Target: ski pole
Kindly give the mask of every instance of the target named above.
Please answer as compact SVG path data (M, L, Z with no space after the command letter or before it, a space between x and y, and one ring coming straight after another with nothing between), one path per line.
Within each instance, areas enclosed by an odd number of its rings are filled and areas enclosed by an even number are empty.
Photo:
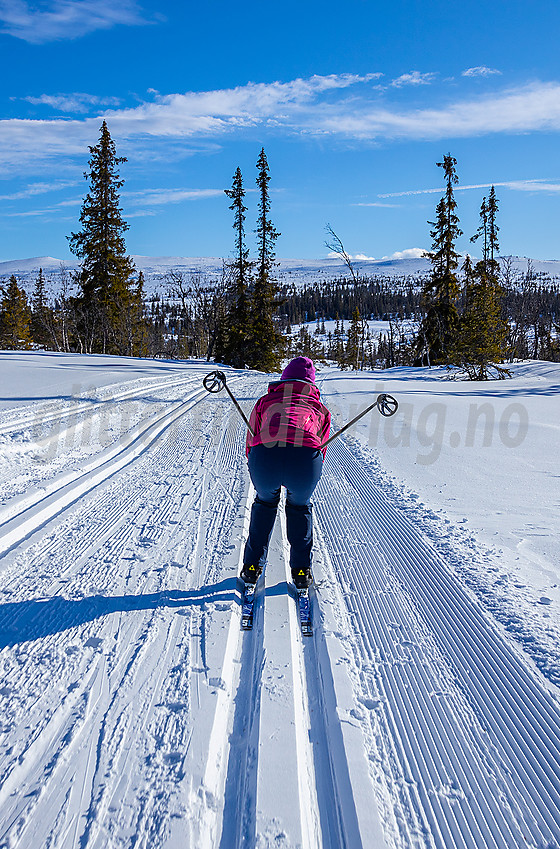
M252 436L254 436L254 431L239 404L227 385L225 374L222 372L217 370L210 373L203 378L203 385L206 390L211 393L218 393L224 388L230 397Z
M338 437L360 419L374 408L377 407L380 414L386 417L390 417L396 413L398 408L398 402L394 397L386 393L382 393L377 397L376 401L369 406L331 436L321 446L321 450Z

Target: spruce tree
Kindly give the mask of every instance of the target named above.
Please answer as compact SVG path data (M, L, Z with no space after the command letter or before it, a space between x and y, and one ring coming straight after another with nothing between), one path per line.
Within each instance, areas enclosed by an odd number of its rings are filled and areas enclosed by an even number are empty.
M238 167L234 175L231 189L224 192L232 202L229 208L234 212L235 248L235 259L228 265L231 278L230 287L230 299L223 351L223 360L237 368L244 368L250 358L251 337L249 288L252 265L249 260L249 252L246 246L245 235L246 208L244 204L245 193L241 169Z
M423 294L426 313L421 325L416 344L416 349L422 356L426 356L429 363L448 363L458 325L457 301L459 294L459 284L456 274L459 259L459 255L455 247L457 238L462 234L456 212L457 205L455 200L453 188L458 182L456 168L457 160L448 153L437 166L444 169L446 185L445 193L436 207L436 220L431 223L432 251L427 254L432 264L432 274L425 286Z
M12 350L31 348L31 311L29 307L25 291L18 286L16 277L12 274L7 285L0 287L2 298L0 302L0 346Z
M31 331L33 341L40 346L44 347L53 343L53 320L52 311L48 304L44 277L42 268L40 268L35 283L31 298L31 310L32 314Z
M473 268L468 256L463 267L465 278L464 308L455 345L455 361L465 369L472 380L486 380L493 370L500 378L509 376L509 371L498 364L504 361L506 353L507 326L501 315L502 292L499 282L499 264L497 258L499 249L498 236L499 228L496 220L498 204L493 185L488 198L483 198L480 210L480 224L471 241L481 240L483 257Z
M270 198L269 193L270 171L264 148L262 148L257 162L258 171L256 181L259 193L258 217L256 233L258 258L253 293L252 307L250 365L266 372L279 370L283 347L283 338L273 319L273 314L277 292L277 286L273 276L275 261L275 244L280 234L273 225L270 216Z
M364 322L361 318L358 308L356 307L353 313L350 327L348 331L346 348L344 358L344 362L346 366L354 370L359 370L362 366L364 343L364 336L365 326Z
M345 338L344 319L339 320L339 316L337 311L336 315L335 338L335 359L340 368L346 368L345 351Z
M125 182L119 178L118 166L128 160L116 155L116 148L105 121L102 122L98 144L90 147L89 171L84 174L90 185L82 206L80 217L81 230L69 237L70 249L83 262L77 279L81 289L79 300L80 325L78 329L87 352L119 353L130 354L130 315L138 306L133 281L134 265L126 253L124 235L129 228L122 216L119 192Z
M129 314L129 347L130 355L145 357L149 355L149 331L148 326L149 322L145 314L144 301L145 301L144 274L140 270L134 290L134 296Z

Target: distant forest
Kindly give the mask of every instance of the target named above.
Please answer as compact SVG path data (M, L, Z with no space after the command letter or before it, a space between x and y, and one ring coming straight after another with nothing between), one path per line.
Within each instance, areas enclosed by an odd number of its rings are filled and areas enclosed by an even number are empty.
M278 283L275 244L280 235L271 220L270 167L263 147L258 157L256 179L258 203L255 256L250 256L246 243L246 191L240 167L236 169L230 188L223 190L233 214L234 258L224 262L220 279L171 271L163 279L165 293L146 297L142 272L138 273L126 252L124 235L129 228L122 216L119 193L123 185L117 167L126 160L119 156L104 120L97 145L90 147L89 190L84 199L77 230L68 236L70 248L82 263L72 274L61 269L55 294L40 270L29 292L14 275L0 283L0 346L10 349L39 349L147 357L201 358L268 372L277 372L285 358L301 354L338 363L341 368L358 369L385 368L402 365L446 365L474 380L508 376L507 363L526 358L560 361L560 281L535 272L530 264L521 273L508 258L499 259L499 202L493 185L481 203L478 229L471 237L483 255L478 261L456 251L457 240L462 234L453 190L458 181L455 158L447 153L436 166L443 169L445 186L431 226L430 273L422 277L360 276L337 233L327 224L327 249L342 260L349 273L344 277L301 286ZM387 321L385 332L372 334L366 322L372 319ZM323 324L327 319L336 323L327 332Z
M357 308L362 317L373 319L386 319L393 315L402 318L414 318L420 316L422 283L419 278L405 277L397 278L382 276L367 277L363 276L355 284L352 279L338 278L328 282L300 287L293 285L289 287L280 287L278 293L279 306L277 310L278 317L283 327L315 321L319 318L350 320Z

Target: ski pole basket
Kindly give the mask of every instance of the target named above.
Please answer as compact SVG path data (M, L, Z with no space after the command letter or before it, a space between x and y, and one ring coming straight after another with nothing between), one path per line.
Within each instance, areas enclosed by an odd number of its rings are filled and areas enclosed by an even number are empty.
M348 429L374 408L377 408L380 414L385 417L389 417L395 414L398 409L398 402L394 397L386 393L381 393L374 402L355 417L326 440L321 447L322 449Z
M398 409L398 402L394 397L386 393L382 393L377 398L375 405L382 416L389 417L396 413Z
M251 434L254 436L254 431L239 404L227 385L226 376L222 371L216 370L206 375L203 380L203 387L210 393L218 393L223 389L225 389Z
M203 380L203 385L206 390L211 393L218 393L226 386L226 379L224 373L220 371L213 371L205 376Z

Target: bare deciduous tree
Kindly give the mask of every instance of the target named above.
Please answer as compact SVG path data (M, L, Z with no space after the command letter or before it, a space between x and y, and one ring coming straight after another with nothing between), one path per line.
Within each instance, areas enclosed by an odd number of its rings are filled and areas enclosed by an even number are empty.
M352 277L354 284L358 284L358 275L355 269L350 256L346 251L340 238L333 229L329 223L327 223L325 228L328 236L328 239L324 241L327 249L339 256L344 262L348 268Z

